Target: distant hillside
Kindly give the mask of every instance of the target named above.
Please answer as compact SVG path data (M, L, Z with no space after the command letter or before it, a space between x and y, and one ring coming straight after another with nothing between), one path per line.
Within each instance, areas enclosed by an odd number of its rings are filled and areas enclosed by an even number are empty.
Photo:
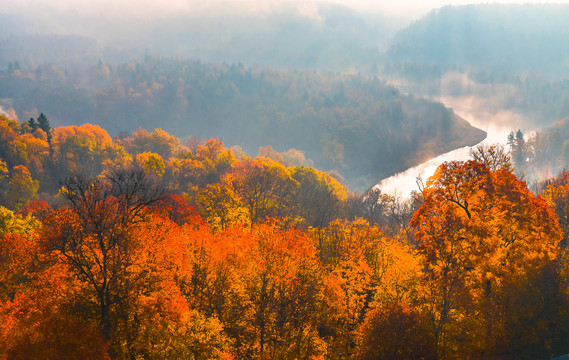
M179 137L194 135L206 138L219 136L228 146L239 145L250 154L256 153L260 146L272 145L278 152L293 148L302 151L322 170L339 172L352 189L365 190L379 180L441 153L463 146L476 144L486 136L484 132L474 128L441 104L402 94L379 79L352 75L339 75L308 71L273 70L266 68L247 68L239 64L214 64L197 61L147 58L143 61L115 64L99 62L84 73L72 67L60 68L54 65L39 66L20 64L0 77L0 103L14 107L19 117L25 119L40 111L47 115L55 126L89 123L103 126L112 134L134 131L138 128L161 128Z
M526 160L522 163L516 163L517 169L525 174L527 179L541 181L556 175L565 170L569 169L569 117L557 121L551 125L541 130L531 134L520 146L514 148L519 157Z
M518 72L537 71L551 74L562 71L566 74L569 69L569 11L569 5L492 5L447 6L433 11L397 34L388 52L388 61L403 63L408 62L439 67L443 72L454 67L470 69L478 69Z
M124 19L117 14L91 15L47 9L32 9L24 14L13 15L0 13L0 69L10 61L24 61L53 46L64 49L65 53L54 51L44 56L47 61L58 55L62 60L81 52L95 54L105 61L127 61L134 56L142 57L148 54L156 56L199 59L216 62L239 62L250 65L341 71L359 71L370 68L379 61L393 34L403 26L400 20L387 18L380 15L363 14L339 5L320 3L312 8L303 10L301 5L280 8L268 13L233 13L228 11L220 14L172 14L145 19L135 17ZM38 35L49 35L43 43L38 43ZM73 46L81 50L73 51Z

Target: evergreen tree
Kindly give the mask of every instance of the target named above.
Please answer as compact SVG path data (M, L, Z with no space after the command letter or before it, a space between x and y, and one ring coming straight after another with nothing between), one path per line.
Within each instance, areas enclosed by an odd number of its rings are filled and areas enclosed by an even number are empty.
M47 133L47 138L48 142L51 146L51 138L52 136L51 131L51 127L49 121L42 111L37 120L37 126Z
M38 129L39 125L38 124L34 118L30 118L28 121L28 123L31 129L31 132L33 132Z

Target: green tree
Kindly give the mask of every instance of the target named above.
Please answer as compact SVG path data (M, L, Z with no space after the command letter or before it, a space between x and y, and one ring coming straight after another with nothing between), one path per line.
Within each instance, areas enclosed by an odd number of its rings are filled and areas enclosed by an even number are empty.
M37 127L43 130L47 135L47 139L49 144L51 144L52 135L51 131L51 127L50 123L48 119L44 114L43 112L38 116L37 123Z
M30 128L31 132L33 132L40 127L34 118L30 118L28 121L28 124Z

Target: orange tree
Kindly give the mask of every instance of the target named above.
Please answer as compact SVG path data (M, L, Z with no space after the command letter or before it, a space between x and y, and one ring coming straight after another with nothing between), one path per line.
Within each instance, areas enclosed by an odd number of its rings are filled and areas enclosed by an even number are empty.
M525 278L540 271L556 258L561 235L557 221L553 213L542 198L534 196L527 188L526 184L506 170L490 171L486 165L473 161L443 163L427 182L423 190L425 202L413 216L411 223L415 229L420 253L424 258L424 276L429 285L428 301L434 333L437 340L441 357L452 357L463 351L489 351L506 332L508 317L507 294L502 290L513 284L521 284Z
M358 331L357 345L355 351L355 358L359 360L384 360L422 359L427 360L436 358L436 350L434 338L427 321L426 317L400 303L397 303L384 308L376 308L369 311Z
M233 225L226 229L213 233L206 227L184 228L191 250L191 264L187 276L178 276L180 287L193 307L206 315L216 317L222 322L224 331L232 340L232 350L236 358L281 359L310 358L324 352L317 330L318 307L321 302L320 293L321 277L314 247L309 239L301 231L281 227L279 222L268 224L253 224L253 227Z
M544 197L548 203L554 210L560 225L561 229L563 232L563 239L561 245L562 248L566 248L569 237L569 171L564 171L554 178L547 181L545 185L547 185L543 193Z
M162 197L162 192L150 182L143 172L135 171L122 171L114 173L104 181L99 179L93 180L78 176L68 178L62 193L68 205L57 209L45 220L41 235L41 245L43 252L63 262L77 278L89 288L92 295L92 302L104 335L107 340L112 340L115 332L117 315L129 292L141 277L131 277L135 260L135 255L143 245L134 232L145 220L146 207Z

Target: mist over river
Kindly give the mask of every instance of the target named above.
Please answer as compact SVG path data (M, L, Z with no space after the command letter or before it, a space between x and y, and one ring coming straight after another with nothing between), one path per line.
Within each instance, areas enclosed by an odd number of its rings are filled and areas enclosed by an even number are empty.
M506 144L508 134L513 130L520 128L523 120L521 115L510 111L489 112L484 109L483 101L472 97L466 97L456 98L445 97L435 100L439 101L448 107L453 109L456 114L466 120L473 126L481 129L487 132L487 138L478 144ZM461 161L468 160L471 147L467 146L446 153L385 179L373 187L378 188L384 193L407 198L413 190L418 190L417 180L420 176L424 183L435 171L438 166L446 161L452 161L456 160Z

